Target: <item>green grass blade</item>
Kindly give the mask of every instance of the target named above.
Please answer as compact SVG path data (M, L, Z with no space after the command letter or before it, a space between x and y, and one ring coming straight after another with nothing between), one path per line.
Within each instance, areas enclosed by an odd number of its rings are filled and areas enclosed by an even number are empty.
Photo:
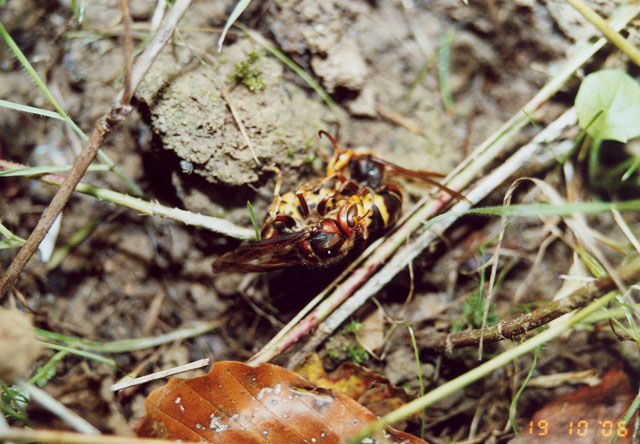
M434 61L430 60L424 64L413 83L411 85L408 92L405 97L404 100L408 102L411 98L418 86L421 84L429 70L433 67Z
M74 16L79 24L82 24L84 17L85 8L85 4L86 0L80 0L78 3L78 0L71 0L71 8Z
M261 238L260 234L260 230L254 211L250 201L247 201L247 208L249 212L253 227L254 227L255 232L256 236L256 240L260 240Z
M35 375L29 380L29 384L37 384L41 388L51 379L56 375L56 367L57 363L61 361L70 352L64 351L59 351L41 367L39 367Z
M72 165L54 165L50 166L30 167L11 170L0 171L0 177L25 177L36 176L44 174L55 173L69 171L72 167ZM87 171L106 171L110 170L109 165L90 165Z
M616 209L620 211L636 211L640 210L640 199L617 202L579 202L567 203L563 205L558 205L546 203L528 204L518 204L507 206L500 206L482 207L469 210L458 215L467 214L473 214L493 216L521 217L544 216L566 216L580 213L585 214L600 213ZM447 217L448 213L446 213L428 221L428 224L435 219Z
M522 444L524 444L524 441L521 436L516 426L516 417L517 403L520 397L524 391L532 376L536 368L537 364L538 357L541 352L541 346L538 346L534 352L533 361L526 377L522 384L515 395L510 406L509 413L511 424L515 435Z
M89 236L102 220L100 219L94 219L82 227L72 235L66 243L54 251L46 266L47 270L52 270L56 268L74 247L81 243L85 238Z
M14 240L10 240L0 241L0 250L2 250L11 248L15 248L23 246L26 241L27 240L22 240L12 239Z
M36 328L34 330L38 336L65 344L69 346L100 353L122 353L149 348L175 341L195 337L215 329L221 325L220 321L216 320L214 321L200 323L192 327L179 330L159 336L134 339L121 340L103 343L65 335L49 331Z
M246 8L251 2L251 0L240 0L235 6L229 17L226 22L219 39L217 43L217 48L218 52L221 52L223 43L227 33L230 28L235 22Z
M38 75L33 67L7 31L0 21L0 34L23 67L61 117L69 124L76 133L84 142L88 141L88 137L65 112L53 96L47 87ZM108 165L113 172L126 184L130 192L137 196L141 196L143 193L141 188L124 174L106 154L102 150L98 150L98 155L103 162Z
M451 42L455 36L455 32L451 32L442 38L441 44L438 53L437 69L438 73L439 87L443 106L446 111L450 111L453 107L454 103L449 80L450 78L450 52Z
M118 367L115 360L103 356L92 352L81 350L66 346L63 346L46 342L40 341L41 344L45 347L50 348L55 350L67 352L84 358L89 359L108 365L113 368L118 369Z
M538 347L554 339L573 328L577 323L582 321L592 313L604 307L615 298L615 292L611 292L596 300L566 319L561 319L542 332L520 344L483 363L469 371L443 384L425 395L406 404L381 418L377 421L369 424L361 429L359 433L346 441L350 444L356 444L376 430L381 430L387 425L396 423L425 408L482 378L487 376L496 370L504 366L523 355L532 352Z
M11 109L16 111L28 113L61 120L67 120L57 112L52 111L30 106L16 103L4 100L0 100L0 107Z
M416 363L419 382L419 387L420 391L419 393L420 397L424 396L424 386L421 363L419 355L419 349L415 337L414 331L410 324L405 321L403 323L408 330L411 340L412 346L414 353ZM420 438L424 440L425 435L426 417L426 410L422 408L421 415Z
M631 424L633 416L640 407L640 392L634 399L622 419L625 424ZM611 438L609 444L614 444L619 436L616 432Z
M20 247L26 242L26 240L14 234L8 229L0 222L0 234L8 239L4 241L0 241L0 250L5 249L11 248Z
M67 121L78 135L86 142L88 138L84 133L66 113L55 99L47 87L36 72L26 57L9 34L1 22L0 23L0 34L7 44L12 52L30 76L62 118Z
M28 418L26 411L26 405L30 402L28 398L20 388L16 387L8 387L0 378L0 410L6 417L21 421L31 427L32 423Z
M0 234L10 239L15 238L20 239L24 241L25 240L19 237L14 234L8 229L0 222Z
M623 175L621 179L622 183L626 181L637 171L640 166L640 155L638 155L634 160L632 164L628 169Z

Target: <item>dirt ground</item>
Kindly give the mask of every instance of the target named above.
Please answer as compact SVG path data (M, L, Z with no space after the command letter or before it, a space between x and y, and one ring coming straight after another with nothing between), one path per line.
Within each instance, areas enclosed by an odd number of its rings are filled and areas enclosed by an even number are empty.
M231 30L221 54L215 50L219 33L235 1L194 1L175 35L135 94L135 111L108 139L103 149L144 192L143 199L222 218L251 228L247 200L261 222L273 197L274 174L265 167L276 164L283 172L283 192L323 175L322 153L332 150L327 140L318 138L319 129L336 135L343 147L364 147L406 168L447 173L514 114L545 84L577 41L587 39L596 31L562 0L524 0L463 3L457 0L325 0L275 0L252 3L240 20L272 42L318 81L342 110L334 113L299 76L240 30ZM88 223L95 227L53 270L36 255L2 305L31 313L36 327L101 342L163 334L201 321L218 320L221 326L213 332L156 349L114 355L118 366L127 373L143 363L145 374L205 357L215 360L247 360L335 276L342 267L325 270L298 269L259 274L213 274L211 264L215 258L240 244L238 240L157 217L151 217L79 194L66 206L57 243L61 245ZM9 0L0 10L0 20L67 112L87 134L112 103L122 84L122 30L117 0L88 1L81 25L66 1ZM418 336L445 330L461 313L463 301L481 285L479 266L486 261L499 229L499 220L473 217L456 225L436 251L426 253L382 290L376 299L389 316L411 322ZM561 240L552 241L532 276L528 276L546 234L538 218L513 219L505 239L504 278L495 299L498 318L518 312L520 306L553 299L573 261L573 251ZM531 363L529 356L427 410L427 432L439 440L465 440L477 414L476 435L504 443L513 436L507 424L509 404ZM143 414L142 401L154 383L114 395L107 388L121 375L104 364L68 355L44 388L105 433L126 433L128 421ZM63 122L0 108L0 158L33 166L72 163L82 143ZM545 348L536 370L536 376L594 368L602 373L621 361L633 382L638 376L638 351L631 342L619 342L607 324L590 331L576 331ZM15 234L27 238L56 188L22 178L1 178L0 183L0 221ZM384 357L367 356L363 364L415 393L419 379L408 334L395 333ZM48 109L47 101L6 45L0 45L0 99ZM435 387L476 365L476 349L462 349L446 355L423 349L420 355L427 388ZM320 350L328 368L355 356L356 336L347 329L334 335ZM518 420L524 425L535 411L572 386L527 389L518 405ZM136 48L145 44L156 1L130 0ZM570 106L578 84L573 80L533 117L541 128ZM110 172L89 172L84 182L124 192L123 182ZM448 82L453 103L444 104L437 64L449 53ZM593 219L591 227L623 243L610 216ZM380 326L376 305L368 302L353 318ZM55 419L34 408L29 414L38 426L57 427ZM242 63L259 83L253 90L237 74ZM615 2L595 1L590 4L603 16L610 15ZM541 177L561 190L562 172L554 169ZM425 193L425 186L404 183L411 202ZM0 271L7 267L18 249L0 250ZM537 130L531 125L520 133L516 142L526 142ZM503 187L482 204L500 204L505 191ZM511 346L502 342L487 349L489 357ZM240 119L253 146L249 148L236 119ZM54 354L50 349L39 356L39 366ZM627 221L638 229L639 217ZM615 264L621 254L610 253ZM591 195L587 183L582 196Z

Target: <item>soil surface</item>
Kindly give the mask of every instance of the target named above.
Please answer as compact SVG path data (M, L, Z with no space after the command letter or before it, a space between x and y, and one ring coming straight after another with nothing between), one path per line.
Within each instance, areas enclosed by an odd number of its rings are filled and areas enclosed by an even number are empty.
M135 93L135 111L109 137L102 149L142 191L144 200L226 219L243 227L253 226L246 202L250 202L260 225L273 198L275 165L282 171L282 193L323 176L330 141L318 136L320 129L335 135L344 148L363 147L406 169L447 173L532 98L574 49L574 43L594 36L596 30L562 0L522 0L464 4L458 0L325 0L276 0L252 3L239 20L266 38L314 78L338 105L332 110L304 80L247 34L232 28L220 54L216 49L219 33L235 1L194 1L173 37ZM148 217L121 206L77 194L65 208L55 246L64 247L82 228L87 232L55 268L47 267L48 257L34 256L11 293L0 301L2 306L29 313L36 327L99 342L161 335L203 321L217 321L218 328L203 335L152 349L109 355L124 372L149 373L204 358L246 361L347 265L324 269L297 268L267 273L213 274L211 264L220 255L240 245L240 240L158 217ZM411 271L402 272L352 318L367 329L344 328L318 350L327 368L355 359L414 394L419 387L417 366L406 327L390 331L389 319L410 322L419 337L466 321L464 301L486 282L482 267L492 254L501 221L474 217L455 226L438 247L415 260ZM116 0L87 2L81 22L67 1L10 0L0 8L0 20L67 113L88 134L122 89L123 63L121 14ZM502 281L495 297L495 314L501 319L528 305L554 299L574 261L572 249L561 239L548 240L551 233L537 217L512 220L503 242ZM510 402L531 364L531 357L525 357L427 411L427 432L435 443L474 437L505 443L514 436L508 424ZM122 375L105 364L68 354L59 364L44 389L106 433L128 433L127 421L143 415L142 402L156 382L114 394L107 388ZM72 164L84 143L62 122L0 107L0 158L32 166ZM618 341L607 323L590 330L575 332L548 346L537 364L536 376L590 369L602 372L621 362L637 379L638 351L631 342ZM0 222L16 235L27 238L57 189L27 178L0 178ZM0 99L32 106L53 109L5 44L0 46ZM476 348L441 354L426 349L419 352L426 388L434 388L478 364ZM524 427L535 411L571 387L563 385L526 390L518 403L517 422ZM136 50L147 44L156 1L130 0ZM542 128L571 106L578 83L574 80L531 118ZM126 186L114 173L87 172L85 183L126 193ZM619 242L627 242L610 216L591 220L591 227ZM430 190L424 183L393 179L407 193L405 208ZM34 406L29 413L36 426L62 427L55 418ZM563 187L563 172L559 168L540 176L559 190ZM612 13L614 1L589 2L603 17ZM0 271L6 268L18 250L0 249ZM515 143L527 142L537 130L532 124L519 134ZM484 351L488 358L513 345L505 341ZM55 351L42 351L34 366L45 364ZM482 204L500 204L504 187ZM535 189L517 199L530 203L539 197ZM607 51L607 64L626 63ZM623 254L610 250L609 259L618 264ZM627 221L640 234L638 215ZM415 433L420 426L410 421L406 430ZM587 182L578 197L589 199ZM288 363L288 353L275 363Z

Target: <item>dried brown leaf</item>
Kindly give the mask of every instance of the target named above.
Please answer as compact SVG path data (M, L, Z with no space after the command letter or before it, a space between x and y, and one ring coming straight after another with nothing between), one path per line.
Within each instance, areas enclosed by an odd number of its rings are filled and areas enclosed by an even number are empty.
M275 365L265 364L255 367L236 362L217 362L206 376L187 379L173 378L163 387L151 393L146 402L147 415L136 430L140 436L176 439L193 442L205 440L214 443L252 444L275 443L289 444L304 443L334 444L354 434L365 424L378 419L375 415L346 395L315 387L295 373ZM371 437L378 443L425 444L422 440L390 428Z

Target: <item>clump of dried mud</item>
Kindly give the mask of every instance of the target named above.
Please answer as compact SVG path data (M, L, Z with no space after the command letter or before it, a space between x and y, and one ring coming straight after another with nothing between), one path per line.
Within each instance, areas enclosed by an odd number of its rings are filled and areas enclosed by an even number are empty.
M210 50L207 57L199 58L185 49L181 50L177 62L171 51L166 51L137 91L137 97L143 101L149 109L153 131L160 136L163 147L174 152L182 161L183 171L197 173L211 182L238 185L257 182L261 166L274 164L298 167L313 158L319 130L331 127L332 117L317 99L311 99L300 87L283 78L283 65L246 38L225 47L221 55L213 51L213 40L209 39ZM264 88L253 90L234 78L241 63L247 64L257 56L257 60L250 64ZM246 137L242 134L241 127L246 131Z

